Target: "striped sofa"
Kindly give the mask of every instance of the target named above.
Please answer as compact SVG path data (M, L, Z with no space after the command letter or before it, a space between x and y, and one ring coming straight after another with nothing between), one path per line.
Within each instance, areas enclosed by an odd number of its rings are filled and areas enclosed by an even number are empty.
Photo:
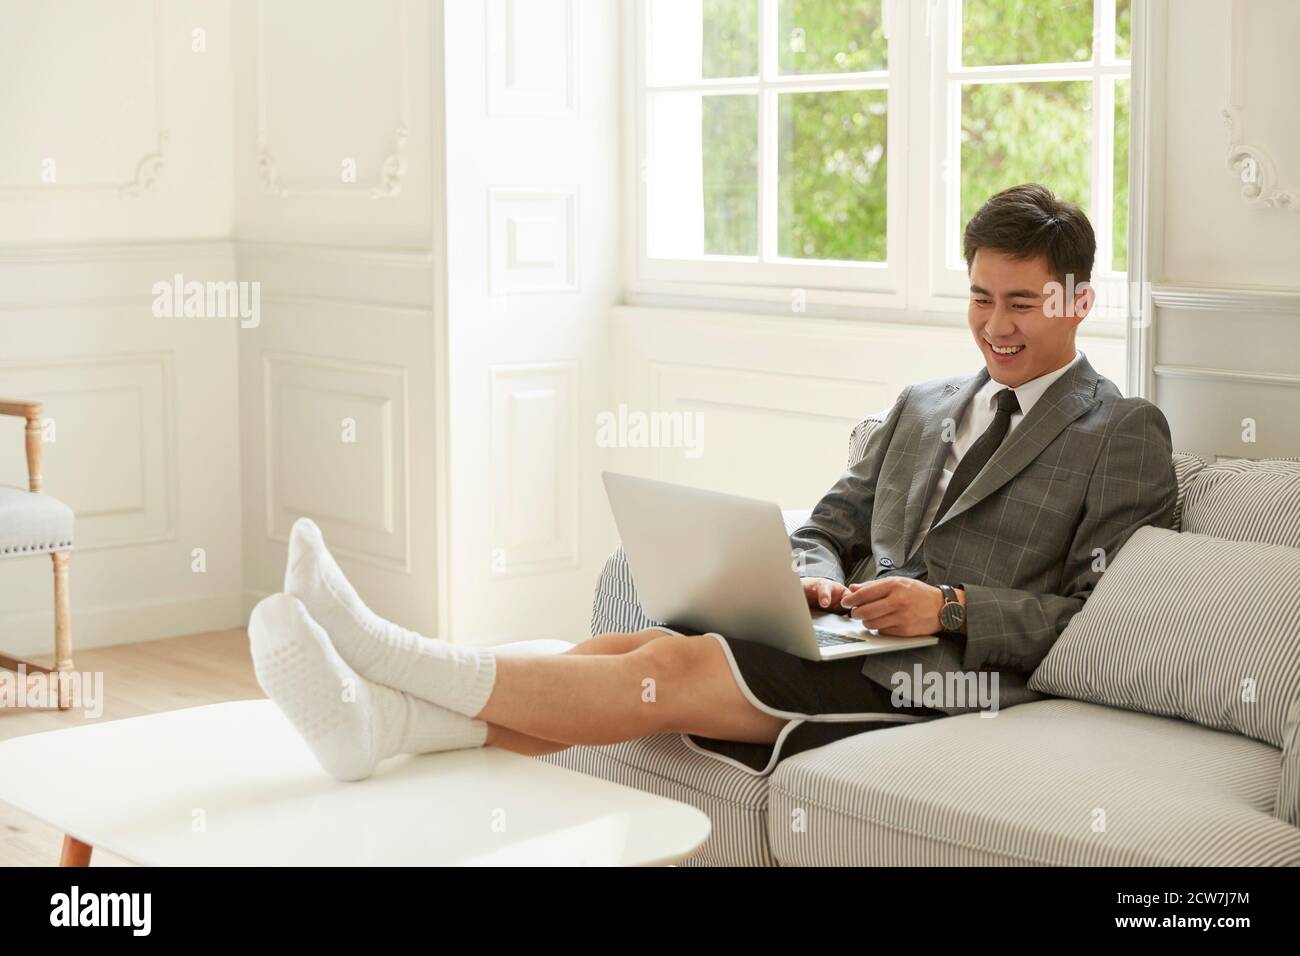
M1290 792L1300 805L1300 741L1290 740L1286 754L1266 743L1179 720L1064 699L1049 699L1006 709L993 721L971 714L862 734L786 759L770 777L758 777L689 749L680 735L654 736L609 746L577 747L540 759L695 805L709 815L714 828L689 865L1300 865L1300 827L1300 806L1279 806ZM607 560L595 590L592 632L635 631L653 623L642 610L621 548ZM1198 456L1174 455L1179 487L1176 529L1187 492L1207 465ZM849 465L857 461L880 417L871 416L856 425L850 440ZM807 511L785 513L789 531L804 522ZM1300 548L1300 529L1290 544Z

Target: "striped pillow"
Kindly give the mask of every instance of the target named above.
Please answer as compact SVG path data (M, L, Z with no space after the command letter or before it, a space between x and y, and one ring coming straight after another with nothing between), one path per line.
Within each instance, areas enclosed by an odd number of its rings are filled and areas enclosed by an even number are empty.
M1076 614L1028 683L1031 690L1157 715L1183 718L1214 729L1233 731L1281 748L1288 711L1296 697L1300 671L1300 548L1225 540L1204 535L1146 527L1135 532L1112 562L1082 610Z
M1205 468L1190 484L1183 505L1181 530L1241 541L1249 541L1300 547L1300 459L1272 459L1256 460L1240 459L1221 462Z
M1177 487L1177 493L1172 526L1173 530L1183 530L1181 526L1181 519L1185 499L1192 481L1196 476L1206 468L1207 462L1198 456L1184 453L1175 452L1172 457L1175 472Z

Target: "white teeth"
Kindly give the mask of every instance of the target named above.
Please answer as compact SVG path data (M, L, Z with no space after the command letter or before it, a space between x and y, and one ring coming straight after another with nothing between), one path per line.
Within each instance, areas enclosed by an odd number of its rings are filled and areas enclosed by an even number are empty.
M994 346L990 344L990 348L997 354L1011 355L1016 353L1023 349L1024 346L1002 347Z

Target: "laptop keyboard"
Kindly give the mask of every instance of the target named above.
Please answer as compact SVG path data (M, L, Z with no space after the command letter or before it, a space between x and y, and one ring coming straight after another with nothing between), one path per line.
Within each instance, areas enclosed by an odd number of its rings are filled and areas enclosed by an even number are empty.
M819 647L825 647L859 642L859 638L849 636L829 630L818 628L814 626L814 633Z

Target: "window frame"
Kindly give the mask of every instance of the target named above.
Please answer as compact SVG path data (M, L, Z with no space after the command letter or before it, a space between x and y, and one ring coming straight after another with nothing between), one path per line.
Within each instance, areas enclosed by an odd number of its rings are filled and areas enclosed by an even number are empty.
M1127 276L1133 273L1136 251L1130 247L1128 273L1112 272L1114 82L1127 78L1132 95L1136 36L1132 36L1129 61L1114 58L1114 0L1093 0L1093 57L1089 62L1002 67L960 67L963 0L881 0L888 44L888 70L870 73L779 76L776 71L777 0L759 0L759 76L648 86L648 0L635 0L631 29L624 30L625 100L630 121L625 129L625 148L634 161L626 164L626 196L633 199L636 216L625 217L626 262L629 294L650 301L674 298L744 307L745 302L788 306L796 292L801 302L796 312L819 307L850 307L871 317L898 320L902 312L940 316L965 311L969 292L964 268L951 268L945 257L953 219L959 217L961 80L968 77L1037 80L1086 79L1092 82L1091 214L1099 241L1093 280L1100 302L1089 323L1094 333L1122 335L1127 306ZM887 87L887 261L885 265L762 258L776 237L770 211L776 209L776 111L779 92L814 89L869 88L873 82ZM653 93L690 90L754 92L759 96L759 257L652 258L648 252L650 178L646 173L650 129L649 98ZM908 156L929 156L926 172L909 174ZM1130 171L1134 167L1135 141L1130 137ZM1131 23L1135 25L1141 0L1135 0ZM1130 172L1130 220L1133 215L1133 184Z
M1114 84L1127 79L1132 93L1132 62L1115 58L1115 0L1093 0L1092 59L1081 62L969 67L961 65L964 0L939 0L945 8L935 20L930 73L931 99L937 104L929 116L935 148L930 171L932 198L928 229L930 296L934 299L968 300L969 285L964 264L957 268L948 259L954 235L960 236L960 140L962 87L969 82L1045 82L1081 80L1090 81L1092 124L1089 213L1099 240L1092 280L1099 300L1090 321L1094 330L1100 323L1124 322L1128 272L1113 271L1114 213Z
M632 246L635 250L634 289L682 295L789 301L793 290L807 291L810 299L825 303L902 307L905 278L902 267L905 242L902 214L906 192L906 171L889 152L889 143L906 143L906 84L897 82L897 64L907 49L907 19L894 0L882 0L889 69L864 73L779 75L776 59L777 0L758 0L759 72L757 76L650 85L647 80L649 42L648 17L649 0L635 0L634 56L636 213ZM872 89L886 89L886 263L865 263L785 258L774 255L777 233L772 211L776 209L778 97L783 93ZM649 173L650 97L656 93L698 91L750 94L758 96L758 207L759 250L757 257L707 256L701 259L651 257L649 253L649 208L653 200L653 180Z

